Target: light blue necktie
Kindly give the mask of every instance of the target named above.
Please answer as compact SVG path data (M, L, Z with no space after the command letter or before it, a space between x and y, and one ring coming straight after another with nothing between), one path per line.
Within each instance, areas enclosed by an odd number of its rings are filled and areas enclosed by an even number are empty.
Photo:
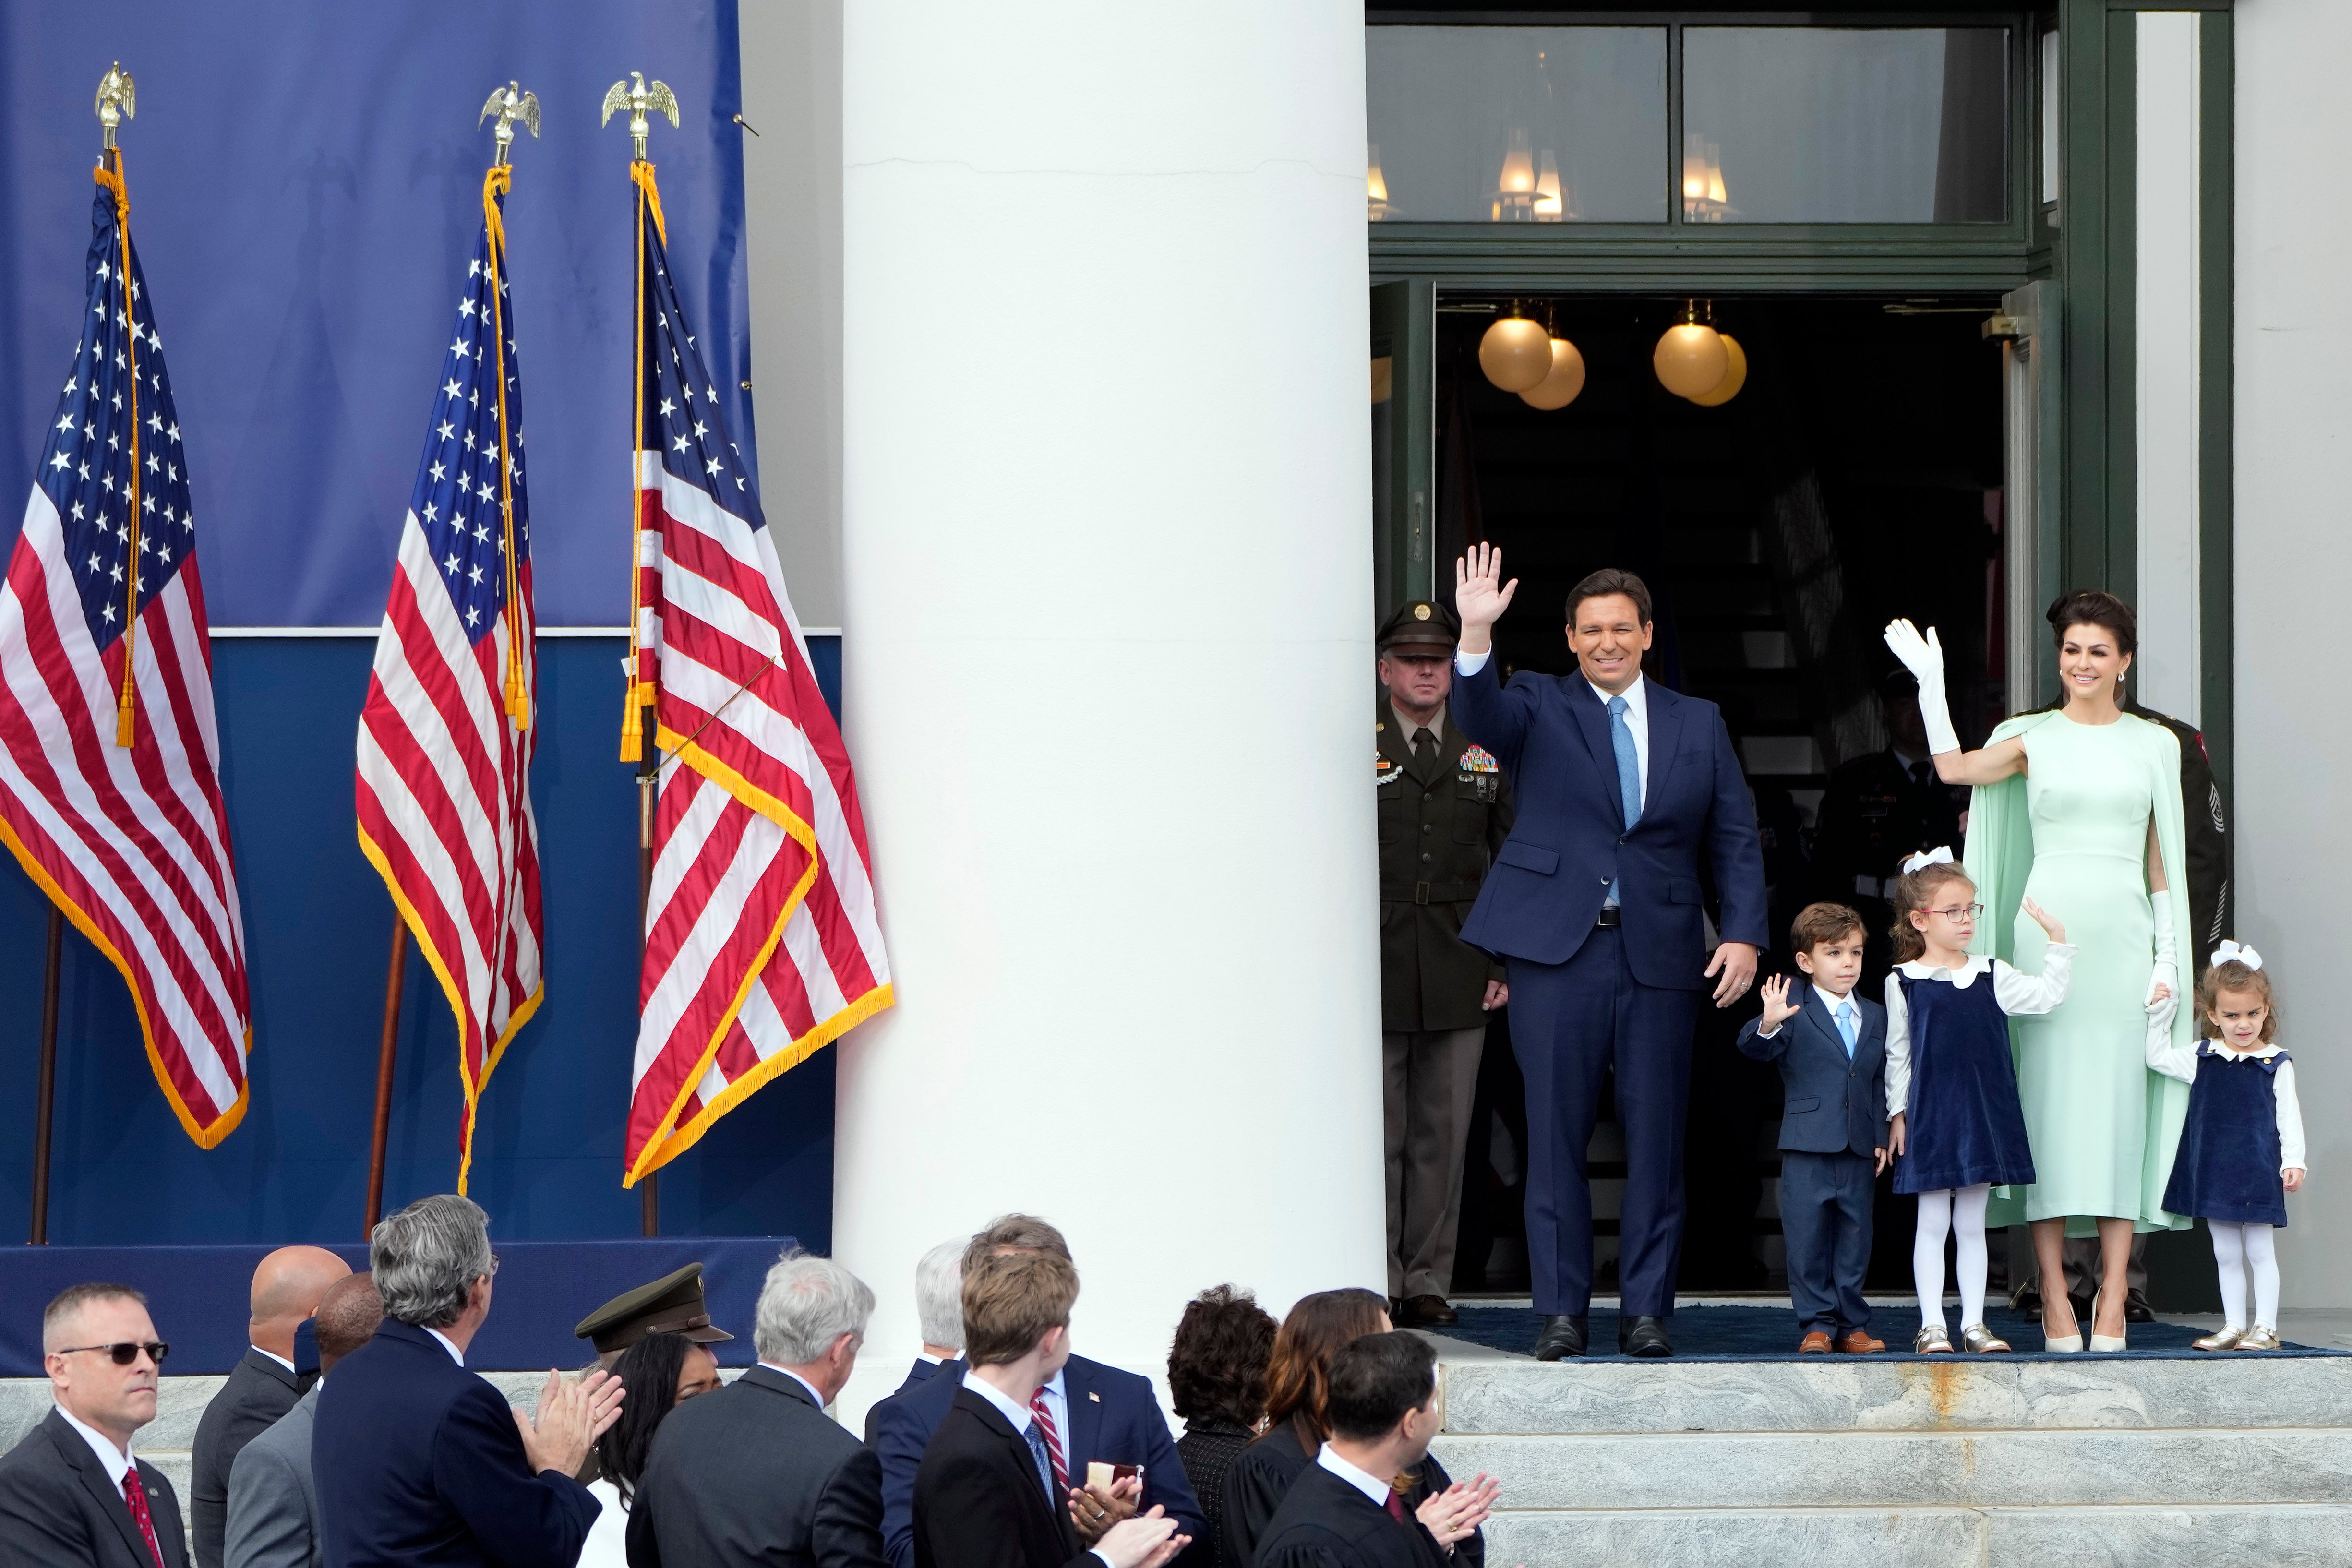
M1055 1510L1057 1503L1050 1460L1045 1444L1034 1418L1024 1428L1024 1436L1037 1469L1050 1514Z
M1832 1014L1842 1037L1846 1053L1851 1061L1856 1051L1858 1027L1853 1015L1853 1008L1850 999L1841 1000Z
M1624 824L1629 832L1638 821L1642 811L1642 787L1639 757L1626 716L1628 700L1621 695L1609 697L1607 706L1610 716L1612 740L1619 776ZM1619 904L1619 883L1612 879L1605 903L1612 906Z

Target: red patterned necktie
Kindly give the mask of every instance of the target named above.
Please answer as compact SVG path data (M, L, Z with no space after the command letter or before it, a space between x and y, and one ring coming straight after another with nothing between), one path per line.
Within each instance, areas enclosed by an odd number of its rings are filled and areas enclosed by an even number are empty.
M1030 1404L1030 1409L1046 1446L1056 1487L1066 1489L1068 1484L1066 1467L1062 1441L1056 1427L1050 1414L1041 1387L1034 1393Z
M123 1476L123 1491L129 1511L140 1529L157 1568L166 1568L153 1523L143 1483L135 1462Z

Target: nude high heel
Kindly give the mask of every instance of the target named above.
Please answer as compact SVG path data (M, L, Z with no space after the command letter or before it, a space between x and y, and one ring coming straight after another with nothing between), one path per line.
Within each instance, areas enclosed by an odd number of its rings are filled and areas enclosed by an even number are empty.
M2051 1334L2046 1326L2049 1312L2048 1302L2046 1298L2043 1311L2044 1323L2044 1352L2054 1354L2078 1354L2084 1350L2084 1339L2078 1320L2076 1333L2063 1336Z
M2127 1335L2107 1336L2097 1333L2095 1328L2089 1336L2089 1349L2095 1353L2110 1353L2125 1351L2127 1347ZM2097 1319L2104 1291L2095 1293L2093 1314L2094 1325Z

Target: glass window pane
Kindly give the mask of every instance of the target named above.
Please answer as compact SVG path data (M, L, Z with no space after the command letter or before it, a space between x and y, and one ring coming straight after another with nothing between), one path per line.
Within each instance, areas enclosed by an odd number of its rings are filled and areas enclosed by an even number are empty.
M1905 223L1997 222L2007 218L2008 32L2001 28L1852 29L1794 27L1690 27L1684 32L1683 198L1685 222Z
M1367 29L1370 214L1372 219L1468 222L1664 222L1671 182L1666 82L1666 33L1663 27L1383 26Z

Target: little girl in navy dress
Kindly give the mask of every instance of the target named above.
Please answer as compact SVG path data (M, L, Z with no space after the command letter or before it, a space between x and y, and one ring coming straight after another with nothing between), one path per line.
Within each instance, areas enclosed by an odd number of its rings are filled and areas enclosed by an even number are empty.
M2151 1070L2191 1085L2190 1100L2162 1205L2170 1213L2207 1218L2219 1266L2225 1324L2220 1332L2193 1342L2202 1351L2280 1349L2276 1322L2280 1290L2273 1232L2287 1223L2284 1195L2300 1190L2305 1176L2305 1141L2292 1061L2274 1042L2277 1018L2269 977L2255 950L2224 941L2197 988L2195 1003L2210 1034L2193 1045L2173 1046L2168 1034L2150 1028L2147 1057ZM2246 1313L2248 1273L2252 1274L2252 1311Z
M2013 1066L2007 1017L2047 1012L2064 999L2074 952L2059 922L2029 899L2021 907L2050 936L2042 975L2025 976L2002 961L1967 953L1981 910L1971 881L1944 848L1906 860L1895 896L1894 955L1898 964L1887 980L1886 1082L1890 1147L1896 1157L1894 1191L1919 1195L1913 1270L1923 1320L1914 1343L1915 1354L1952 1353L1943 1306L1945 1237L1954 1235L1964 1345L1973 1353L2010 1351L1983 1322L1988 1261L1984 1220L1991 1186L2031 1184L2034 1175Z

